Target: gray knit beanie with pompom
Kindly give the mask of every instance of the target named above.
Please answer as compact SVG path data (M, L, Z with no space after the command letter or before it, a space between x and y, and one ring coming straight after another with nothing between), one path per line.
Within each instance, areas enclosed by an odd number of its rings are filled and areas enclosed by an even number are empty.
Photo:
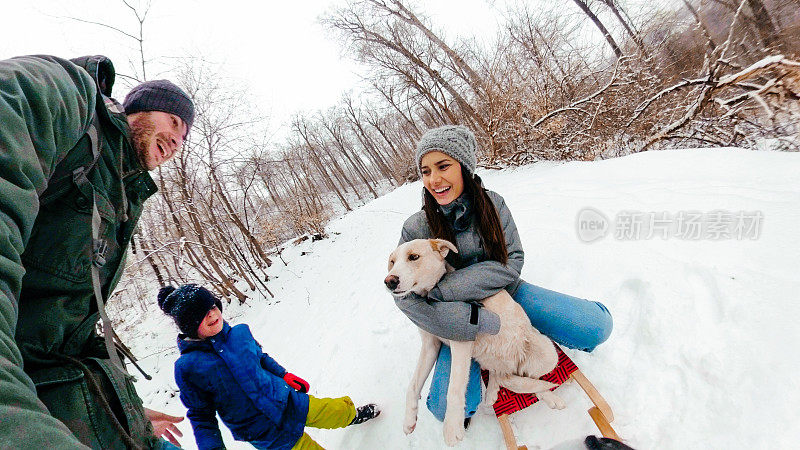
M477 150L477 142L473 133L465 127L460 125L447 125L428 130L418 142L416 150L416 158L417 168L421 173L421 161L424 155L433 151L438 151L448 155L460 163L470 174L474 174L477 164L476 152Z

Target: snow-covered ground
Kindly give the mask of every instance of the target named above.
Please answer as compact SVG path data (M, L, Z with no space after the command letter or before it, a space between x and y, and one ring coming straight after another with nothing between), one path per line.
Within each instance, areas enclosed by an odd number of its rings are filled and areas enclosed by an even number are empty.
M644 449L725 448L794 448L800 440L800 366L794 349L800 340L800 232L800 154L722 149L693 149L645 153L597 162L541 163L514 170L480 172L487 187L503 195L515 218L526 253L522 277L533 284L606 303L615 318L611 338L592 353L566 351L609 402L615 413L614 429L633 447ZM329 224L328 240L286 246L286 267L275 257L269 285L275 299L252 299L245 305L229 305L223 314L231 324L248 323L265 350L286 368L311 382L311 394L319 397L350 395L356 403L377 402L384 412L377 420L345 430L307 430L318 442L330 449L444 449L441 424L421 405L417 429L408 437L402 431L405 391L417 358L419 340L415 326L398 310L383 286L387 257L396 243L403 220L421 206L421 184L417 182L400 188ZM154 381L140 380L136 385L147 406L183 416L173 377L175 327L157 308L154 291L152 309L143 319L129 320L125 335ZM551 410L540 403L511 416L520 445L545 449L598 432L587 413L591 403L574 383L556 390L569 405L562 411ZM459 449L500 449L505 447L494 415L478 412ZM588 227L578 234L578 216L607 224L607 235L589 243ZM180 424L184 448L195 448L188 420ZM647 222L654 211L662 221L649 240ZM222 426L229 448L253 448L233 441ZM731 225L731 237L726 239L723 225ZM641 231L630 225L644 218Z

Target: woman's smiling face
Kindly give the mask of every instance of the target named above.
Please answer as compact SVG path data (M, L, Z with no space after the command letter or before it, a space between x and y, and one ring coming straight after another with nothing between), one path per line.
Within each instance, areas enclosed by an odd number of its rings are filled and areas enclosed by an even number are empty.
M459 197L464 189L464 183L462 175L461 166L458 161L447 155L438 151L431 151L423 156L421 160L421 170L423 183L426 190L432 195L439 205L447 205Z

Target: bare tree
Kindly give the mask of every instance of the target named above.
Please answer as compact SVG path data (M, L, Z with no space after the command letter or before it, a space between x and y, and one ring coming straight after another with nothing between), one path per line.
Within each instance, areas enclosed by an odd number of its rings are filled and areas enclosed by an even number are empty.
M454 121L455 117L447 106L448 98L443 98L437 90L441 89L454 102L463 113L466 120L483 133L488 133L487 121L479 115L464 93L456 85L453 78L448 78L442 69L446 69L433 55L432 50L437 49L464 71L466 66L459 64L458 60L448 56L452 49L444 44L438 37L431 39L432 32L420 22L416 15L410 16L401 14L408 9L393 9L385 2L369 0L338 10L334 16L325 20L326 25L342 32L358 46L361 59L368 63L376 62L386 69L394 71L404 77L431 104L433 113L441 112L447 115L449 121ZM396 23L387 24L379 18L386 12L397 19ZM419 81L418 73L424 74L434 84L429 86ZM471 83L471 91L481 90ZM421 36L415 35L412 30L420 31ZM448 69L448 73L453 77L458 76ZM399 2L392 2L392 6L398 7ZM470 67L467 72L473 72Z
M149 0L144 7L138 8L134 7L128 0L121 0L125 7L131 11L136 19L138 31L135 33L126 31L118 26L112 25L97 21L76 17L67 16L65 18L79 22L97 26L111 30L119 34L136 42L138 49L138 56L135 62L133 60L129 60L133 74L129 75L121 73L117 73L118 76L137 82L147 81L147 72L146 72L148 60L145 56L144 44L145 46L144 27L147 16L150 11L151 5Z
M778 37L778 33L767 10L762 0L747 0L748 5L752 12L754 17L755 25L766 47L770 48L771 47L779 46L780 42Z
M336 184L331 176L328 172L328 165L323 163L320 155L321 149L316 145L310 131L308 122L305 118L299 117L293 121L293 130L301 136L305 144L311 160L316 166L320 174L327 185L337 196L347 211L351 211L352 209L345 196Z
M646 52L643 43L638 35L638 31L634 30L634 26L623 17L623 12L622 7L618 4L618 0L601 0L612 12L619 22L623 27L630 38L635 44L641 54L645 56Z
M597 15L592 12L588 5L587 0L573 0L573 1L595 25L601 33L613 51L617 58L622 57L623 53L620 48L608 30L597 16Z

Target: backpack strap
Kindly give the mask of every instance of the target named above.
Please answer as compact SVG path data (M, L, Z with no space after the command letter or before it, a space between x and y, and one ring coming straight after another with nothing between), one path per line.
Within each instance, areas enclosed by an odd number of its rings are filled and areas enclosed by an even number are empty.
M125 114L120 105L114 100L110 98L115 78L115 69L110 59L101 55L95 55L75 58L69 60L86 71L94 81L97 89L97 97L94 112L94 117L87 134L94 128L98 138L100 127L99 123L100 117L107 121L111 120L109 109L118 114ZM73 177L72 172L60 173L57 167L47 187L40 197L40 206L46 206L69 191ZM86 174L97 164L100 157L99 151L93 151L91 160L84 167ZM124 220L127 220L127 200L125 196L124 185L122 190L123 202ZM99 140L96 148L99 150Z
M86 176L99 158L100 146L97 115L87 133L90 140L93 162L89 167L85 166L76 168L72 175L72 180L78 187L85 186L92 190L92 238L93 262L91 266L91 275L94 294L102 323L105 344L112 364L117 365L123 372L127 372L116 351L113 341L113 329L104 307L105 302L102 292L99 269L106 263L105 254L107 247L106 241L100 238L101 218L97 206L97 194Z
M54 172L54 177L50 180L46 189L39 198L40 207L47 206L62 196L70 190L73 184L75 177L74 171L81 170L86 174L94 168L100 158L99 139L99 120L96 112L94 118L86 134L89 138L92 149L92 158L87 164L70 173L59 175Z

